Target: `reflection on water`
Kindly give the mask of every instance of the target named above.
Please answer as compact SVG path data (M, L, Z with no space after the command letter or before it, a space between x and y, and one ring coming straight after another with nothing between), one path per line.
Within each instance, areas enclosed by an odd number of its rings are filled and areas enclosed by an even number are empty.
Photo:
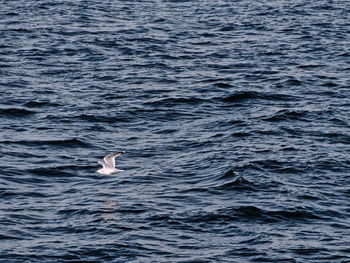
M101 212L101 217L108 222L112 222L115 221L116 217L116 213L118 209L118 202L115 200L106 200L100 210Z

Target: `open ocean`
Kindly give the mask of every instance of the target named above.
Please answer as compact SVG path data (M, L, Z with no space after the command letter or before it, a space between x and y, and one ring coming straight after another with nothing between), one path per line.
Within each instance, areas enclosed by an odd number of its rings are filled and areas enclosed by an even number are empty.
M350 263L350 1L342 0L313 1L299 0L204 0L200 1L174 0L147 0L143 1L101 0L72 1L64 0L0 0L0 263L77 262L233 262ZM125 150L126 154L117 158L117 167L126 171L108 176L95 173L101 167L97 162L107 154Z

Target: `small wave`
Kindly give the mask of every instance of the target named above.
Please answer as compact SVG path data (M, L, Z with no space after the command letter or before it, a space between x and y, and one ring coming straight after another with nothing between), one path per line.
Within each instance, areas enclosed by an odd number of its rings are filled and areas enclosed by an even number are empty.
M161 99L149 102L144 103L145 105L160 106L166 106L164 107L175 106L181 104L195 105L201 103L205 101L206 100L196 97L191 97L187 98L169 98Z
M350 125L347 121L342 118L332 118L328 120L338 126L348 128L350 127Z
M239 177L234 180L235 181L227 182L219 186L215 187L215 189L220 190L247 190L254 191L255 189L254 184L240 176Z
M136 205L134 206L136 207L125 207L118 209L119 214L120 213L127 214L141 214L147 212L147 209L146 208L142 208L143 206L142 204L138 204Z
M273 122L285 121L292 120L300 120L310 122L311 120L306 118L307 116L307 112L305 111L297 111L285 110L281 110L276 113L275 113L271 116L263 119L264 121Z
M333 132L319 132L314 135L317 136L317 140L322 141L328 141L332 143L350 144L350 134Z
M289 95L283 94L277 94L265 93L253 91L240 91L228 96L221 99L221 100L226 103L236 103L248 100L255 100L259 99L262 100L283 101L287 101L295 99L294 97Z
M231 169L229 170L225 173L225 174L218 178L219 179L224 179L236 177L238 173Z
M296 208L294 209L276 210L274 211L262 209L254 206L239 206L241 207L226 208L210 214L209 215L213 220L220 219L220 217L235 219L239 219L245 221L255 220L262 221L270 223L276 223L282 221L287 221L291 220L295 221L304 221L316 219L322 219L322 217L318 216L316 212L308 211L301 209Z
M275 172L293 174L298 174L301 172L306 171L307 167L298 167L292 162L284 162L272 159L270 160L261 160L253 161L248 164L249 167L259 171L273 170Z
M21 240L24 238L21 236L17 237L8 235L4 235L0 234L0 240Z
M212 187L216 190L252 190L252 192L255 188L253 183L247 180L243 177L238 175L239 174L231 169L230 169L223 175L216 180L219 181L227 181L218 186Z
M226 77L228 78L209 78L197 81L199 82L197 83L213 83L213 85L216 85L220 83L228 83L228 82L230 83L234 81L234 79L230 78Z
M326 218L318 215L318 213L312 210L308 211L304 209L294 208L296 209L274 210L268 210L259 208L255 206L240 206L236 207L229 207L210 212L206 211L203 211L195 213L187 212L179 214L167 214L153 215L148 219L152 221L152 225L180 225L183 227L188 227L193 228L199 225L203 229L208 224L212 225L215 224L225 225L234 222L246 222L250 223L257 222L274 224L284 222L306 222L310 220L314 221L317 220L325 220Z
M76 215L92 214L95 211L91 211L87 209L83 208L77 208L75 209L72 208L68 209L61 209L57 211L58 214L71 217L71 216Z
M222 82L217 82L219 83L215 83L215 87L216 86L220 88L230 88L234 86L228 83Z
M230 136L235 137L243 137L241 138L246 137L253 135L250 133L241 132L237 132L235 133L234 133Z
M242 176L238 176L238 173L234 172L233 170L229 170L224 174L215 179L215 182L210 182L206 184L197 185L181 191L181 193L196 192L200 193L201 192L205 192L217 195L224 194L228 191L242 191L246 190L251 191L258 191L260 188L253 183L247 180Z
M40 176L53 176L66 177L70 177L74 176L74 174L70 172L64 171L66 170L61 167L53 167L49 168L40 168L28 169L27 171L32 174Z
M177 129L171 129L167 128L165 129L158 129L153 132L156 134L170 134L174 133L178 131Z
M114 122L116 123L121 122L125 122L126 120L127 119L115 116L99 116L88 114L80 114L82 115L71 117L75 119L75 118L86 121L93 122L109 123Z
M45 167L29 169L27 171L30 173L41 176L61 176L72 177L76 175L76 172L81 171L90 171L96 167L94 166L88 165L82 166L84 165L60 165L62 166Z
M224 25L223 27L218 30L224 32L225 32L237 30L239 27L238 25L234 24L227 24L229 25Z
M313 64L304 64L302 65L298 65L297 67L301 69L307 70L311 70L324 67L326 65L320 64L321 65Z
M29 110L22 108L0 108L0 116L12 118L10 117L24 117L35 114L37 112Z
M0 196L3 200L7 200L5 199L10 198L17 195L18 194L12 191L8 191L4 190L6 191L0 191Z
M49 106L57 106L60 104L54 104L49 101L50 100L45 101L31 100L33 101L29 101L22 105L29 108L39 108Z
M35 197L42 198L47 197L47 195L39 192L33 192L35 191L27 192L23 192L5 191L0 191L0 197L6 199L10 199L15 196L31 197Z
M299 80L294 78L289 78L289 79L285 81L280 85L285 86L291 87L295 86L299 86L303 83Z
M50 115L46 116L45 118L49 120L53 120L57 122L68 123L79 121L84 121L92 123L110 123L108 124L115 123L119 123L128 121L129 119L121 117L115 116L106 116L98 115L86 114L82 114L75 116L60 116L50 114ZM105 128L101 127L92 127L94 128L103 130Z
M81 139L73 138L73 139L53 140L15 140L17 141L12 140L8 140L0 141L0 143L5 144L15 144L27 146L59 146L67 148L86 148L90 147L90 144L83 141Z
M242 128L247 126L247 123L243 120L216 120L208 123L204 123L203 126L204 127L208 129L214 130L218 128L224 128L231 129L232 126L241 127L243 127ZM235 135L234 133L233 136ZM248 134L247 135L248 137Z

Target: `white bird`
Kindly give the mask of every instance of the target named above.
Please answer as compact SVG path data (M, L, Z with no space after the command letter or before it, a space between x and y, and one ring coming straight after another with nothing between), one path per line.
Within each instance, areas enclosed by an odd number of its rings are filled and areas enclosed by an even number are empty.
M103 158L103 161L99 161L97 162L103 166L104 167L96 171L98 173L105 175L109 175L113 173L124 171L125 170L120 170L115 168L115 158L127 152L125 151L122 152L109 154Z

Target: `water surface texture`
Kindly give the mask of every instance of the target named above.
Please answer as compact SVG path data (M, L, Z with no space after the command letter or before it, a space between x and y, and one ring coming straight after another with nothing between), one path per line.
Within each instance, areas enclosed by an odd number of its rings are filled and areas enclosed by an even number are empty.
M350 1L330 1L283 0L201 1L130 1L0 0L0 262L252 262L341 263L350 262L350 38ZM107 154L124 150L128 152L117 159L117 167L126 171L112 176L99 175L94 172L101 167L96 163Z

